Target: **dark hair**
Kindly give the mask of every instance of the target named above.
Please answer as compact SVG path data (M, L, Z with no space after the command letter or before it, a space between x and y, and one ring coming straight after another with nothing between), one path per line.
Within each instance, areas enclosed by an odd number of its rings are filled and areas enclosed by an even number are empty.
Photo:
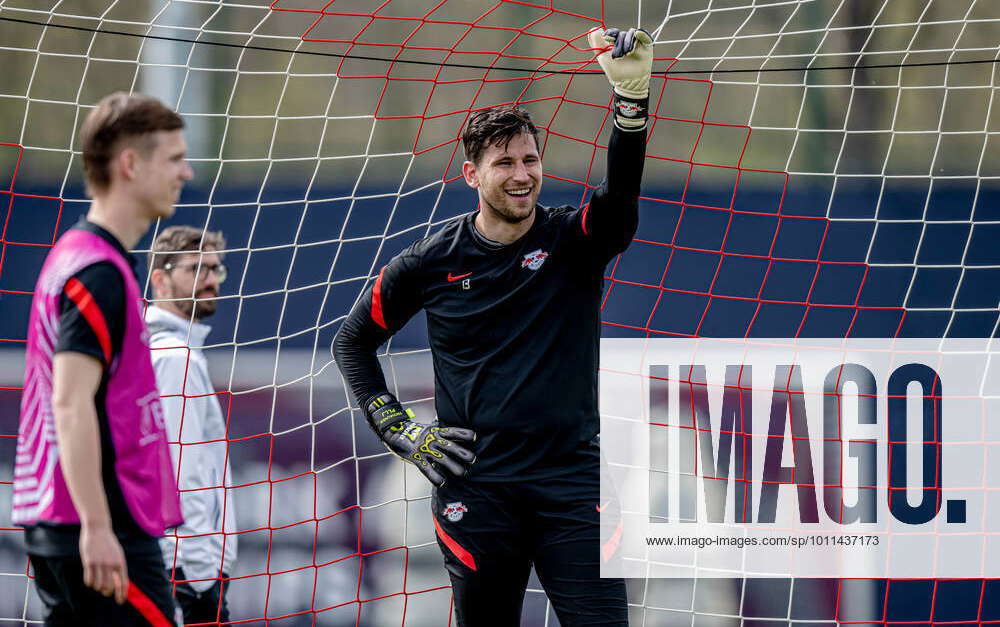
M110 173L109 164L120 149L129 144L147 154L155 147L151 134L158 131L174 131L184 127L184 122L178 114L154 98L145 95L116 92L101 99L87 117L80 131L80 139L86 185L89 193L105 191L110 184Z
M462 136L466 159L477 164L488 147L494 145L505 149L511 140L520 133L530 133L538 147L538 131L527 111L517 106L484 109L473 113L467 124Z
M225 249L226 241L221 231L204 231L191 226L183 225L174 225L163 230L155 239L149 253L150 271L157 269L162 269L178 257L189 252L208 251L220 251Z

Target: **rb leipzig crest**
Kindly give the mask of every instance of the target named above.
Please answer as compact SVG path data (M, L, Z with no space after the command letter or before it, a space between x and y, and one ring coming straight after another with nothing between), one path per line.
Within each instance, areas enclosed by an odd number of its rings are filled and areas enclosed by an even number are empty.
M448 503L442 513L449 521L454 522L460 521L468 509L461 501L458 502Z
M539 249L525 255L521 264L522 268L526 267L533 271L539 269L549 255L548 253Z

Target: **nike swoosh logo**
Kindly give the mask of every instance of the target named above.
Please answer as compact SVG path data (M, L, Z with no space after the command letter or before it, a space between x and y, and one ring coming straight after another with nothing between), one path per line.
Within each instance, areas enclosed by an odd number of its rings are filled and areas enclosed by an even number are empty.
M610 500L601 505L597 505L596 508L598 513L601 513L611 502Z
M449 272L447 276L447 282L453 282L470 276L474 273L470 272L459 275L453 275Z

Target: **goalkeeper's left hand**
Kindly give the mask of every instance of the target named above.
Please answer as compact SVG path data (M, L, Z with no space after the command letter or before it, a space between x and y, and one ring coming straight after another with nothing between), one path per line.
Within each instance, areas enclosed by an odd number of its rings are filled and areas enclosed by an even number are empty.
M646 31L634 28L624 31L614 28L604 30L599 28L589 32L589 40L592 47L609 49L598 55L597 59L613 87L615 96L614 103L616 124L624 130L640 130L645 127L648 113L649 86L652 68L652 39Z

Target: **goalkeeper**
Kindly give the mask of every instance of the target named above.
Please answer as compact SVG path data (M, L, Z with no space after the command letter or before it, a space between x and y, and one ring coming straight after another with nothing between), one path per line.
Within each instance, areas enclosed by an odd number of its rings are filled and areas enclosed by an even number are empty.
M465 182L479 193L479 210L446 223L438 232L410 246L387 265L345 321L334 342L336 361L370 424L389 449L417 466L435 486L432 503L436 532L453 585L459 626L519 625L523 597L532 564L563 626L628 624L625 581L600 578L598 407L598 362L603 271L610 260L627 248L637 228L639 190L644 159L652 41L643 30L597 29L589 35L592 46L603 50L598 59L613 86L615 124L609 141L607 178L584 208L538 206L542 177L536 130L527 112L517 107L489 109L473 113L463 134ZM375 351L420 308L425 309L435 372L437 423L421 419L389 394Z

